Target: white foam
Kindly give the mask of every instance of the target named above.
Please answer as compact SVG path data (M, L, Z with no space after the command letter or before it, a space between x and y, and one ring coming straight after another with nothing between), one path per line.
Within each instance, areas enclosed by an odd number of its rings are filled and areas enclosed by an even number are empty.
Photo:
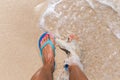
M112 8L116 11L115 6L113 4L112 0L96 0L99 2Z
M37 5L37 6L33 9L37 12L42 9L42 7L46 4L44 3L48 3L47 7L42 15L40 19L40 23L38 24L40 24L40 28L44 31L51 32L48 28L45 23L45 17L48 15L53 15L58 18L59 18L62 13L62 12L57 13L55 10L56 6L62 2L62 0L48 0L44 1L44 2ZM60 36L59 32L56 30L56 32L55 36L59 38ZM64 7L65 7L65 6L64 5ZM57 28L57 27L56 26L56 28Z
M86 0L86 1L90 6L93 10L94 8L94 6L92 0Z
M62 13L62 12L57 13L55 10L56 6L62 2L64 0L54 0L50 1L52 0L46 0L48 1L48 5L47 8L43 14L40 19L40 27L45 31L51 32L50 31L47 27L45 23L45 17L48 15L53 15L58 18L59 18ZM114 0L96 0L102 4L106 5L110 7L114 10L119 13L120 11L120 5L118 5L120 2L120 1ZM115 36L120 39L120 30L118 30L118 27L115 27L120 25L117 25L109 23L108 25L113 33L114 33ZM67 16L65 16L58 21L58 26L57 24L56 28L59 27L59 26L67 21L66 19L70 17L69 15ZM95 6L94 5L93 0L85 0L91 7L92 8L94 9ZM42 8L46 1L44 1L44 2L36 6L35 9L37 11ZM73 15L72 19L73 17L73 20L77 20L76 16ZM55 31L57 32L57 36L61 37L60 36L59 31ZM66 8L66 5L62 6L65 8ZM84 7L81 7L82 10Z
M119 0L96 0L99 2L104 5L111 7L114 11L118 13L119 16L120 14L120 4L119 6L120 2ZM108 21L108 26L114 35L119 39L120 39L120 22L114 22Z
M120 15L120 1L118 0L96 0L102 4L106 5L110 7Z
M37 6L33 9L37 12L42 9L42 8L45 4L45 2L41 2L43 3L37 5Z
M61 0L56 0L58 1L54 0L53 1L49 3L47 8L43 14L40 20L40 25L41 27L45 26L45 17L46 15L50 15L52 13L56 15L58 18L61 14L60 12L60 14L55 11L55 7L61 2L63 1Z
M78 65L81 70L83 70L83 66L81 62L80 63L80 59L76 52L76 47L77 49L75 42L75 41L70 42L72 43L68 43L65 41L60 39L56 39L56 43L62 48L66 49L66 50L70 51L71 56L65 60L65 64L73 65L72 64Z
M120 22L110 22L109 21L108 26L115 36L119 39L120 39L120 24L117 24Z
M117 33L116 34L117 38L119 38L120 40L120 31Z

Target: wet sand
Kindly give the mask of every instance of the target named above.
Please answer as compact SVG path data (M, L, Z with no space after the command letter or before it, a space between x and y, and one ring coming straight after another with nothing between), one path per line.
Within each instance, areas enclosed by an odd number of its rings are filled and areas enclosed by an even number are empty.
M73 33L78 35L79 37L78 45L79 43L78 51L80 52L76 53L80 56L83 66L84 66L84 71L87 76L89 80L119 80L120 78L120 54L120 37L119 39L120 33L120 24L119 7L117 0L104 0L100 2L97 0L68 0L61 0L55 1L57 0L51 0L54 2L51 2L49 6L46 10L41 19L40 25L47 28L48 30L53 32L55 34L57 33L64 39L68 34Z

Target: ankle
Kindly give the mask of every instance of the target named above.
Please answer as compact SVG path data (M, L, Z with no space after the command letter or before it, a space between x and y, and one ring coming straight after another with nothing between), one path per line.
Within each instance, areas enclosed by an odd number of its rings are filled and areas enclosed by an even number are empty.
M68 67L69 72L70 72L79 68L77 65L69 65L69 69Z
M46 71L52 73L54 72L54 64L45 63L47 64L43 64L45 65L43 66Z

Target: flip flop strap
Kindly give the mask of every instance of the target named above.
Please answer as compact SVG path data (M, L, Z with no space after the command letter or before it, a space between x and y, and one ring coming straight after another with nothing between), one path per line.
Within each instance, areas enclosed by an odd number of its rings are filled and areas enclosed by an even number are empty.
M55 47L51 40L48 39L43 45L40 49L40 54L42 57L42 51L45 46L49 44L52 48L54 55L55 57Z
M46 36L44 35L48 34L48 32L46 32L42 34L40 38L38 43L38 47L41 48L41 44L40 46L42 39Z

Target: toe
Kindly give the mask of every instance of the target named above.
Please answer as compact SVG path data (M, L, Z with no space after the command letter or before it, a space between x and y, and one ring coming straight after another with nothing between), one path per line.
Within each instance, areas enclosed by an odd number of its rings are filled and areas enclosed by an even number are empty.
M43 37L42 41L40 43L41 46L47 41L48 37L48 35L46 33L45 37Z
M49 40L48 39L48 33L45 37L45 41Z

